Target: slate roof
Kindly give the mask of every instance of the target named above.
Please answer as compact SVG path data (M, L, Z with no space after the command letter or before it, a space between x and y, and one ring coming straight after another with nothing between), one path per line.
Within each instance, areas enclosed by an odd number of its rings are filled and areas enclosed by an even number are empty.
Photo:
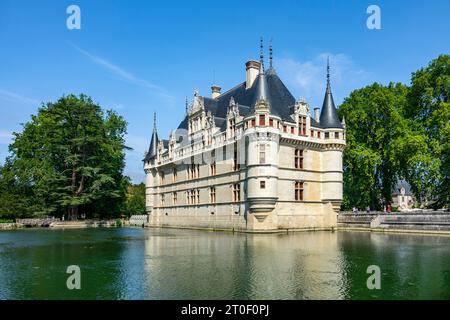
M222 94L216 99L207 97L203 97L206 112L210 111L215 116L216 126L221 128L224 127L228 108L231 97L233 97L238 106L240 115L246 116L253 113L255 104L260 97L262 91L265 95L265 99L270 103L270 112L284 120L293 121L290 116L296 101L292 94L289 91L275 72L271 68L262 75L259 75L250 89L246 89L246 82L241 83L228 91ZM188 129L187 117L185 117L178 127L180 129Z
M401 195L401 188L403 187L405 190L405 196L411 196L412 194L411 187L409 183L407 181L399 179L396 184L394 188L393 195Z
M322 128L338 128L342 129L343 127L338 117L331 90L331 86L328 78L326 91L319 120Z
M296 100L278 76L273 68L269 68L263 75L259 75L250 89L246 89L246 82L241 83L215 99L208 97L203 97L206 112L211 112L215 118L215 124L222 130L226 128L226 120L227 110L232 96L238 105L240 115L246 116L253 113L255 104L263 91L266 100L270 103L270 113L278 116L283 120L292 122L291 114L293 114ZM337 114L333 98L329 81L327 82L327 88L320 116L320 123L316 122L311 116L311 126L319 128L343 128ZM187 114L177 128L188 130L188 123Z
M148 151L144 159L146 162L154 158L157 154L157 150L159 142L158 136L157 132L156 127L154 127L151 140L150 146Z

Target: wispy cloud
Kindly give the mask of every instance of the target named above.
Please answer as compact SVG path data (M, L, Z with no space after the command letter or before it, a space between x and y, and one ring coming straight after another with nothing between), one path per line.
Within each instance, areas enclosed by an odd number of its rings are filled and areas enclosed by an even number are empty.
M5 101L30 105L38 105L40 102L36 100L16 93L1 89L0 90L0 99Z
M320 106L325 92L326 80L326 65L328 56L330 60L332 86L336 101L343 98L353 89L355 89L364 84L368 78L369 74L365 71L358 68L349 56L345 54L322 53L309 60L301 61L290 58L282 58L277 61L277 69L280 75L293 90L296 95L304 97L310 105L316 106Z
M114 64L104 59L94 55L83 49L71 43L69 44L76 49L76 50L96 64L104 68L113 74L124 80L136 85L140 86L149 90L153 93L161 96L165 98L173 100L175 98L171 95L170 95L166 89L160 86L156 85L138 77L133 74Z
M6 131L0 131L0 145L8 145L12 142L13 136L12 132Z

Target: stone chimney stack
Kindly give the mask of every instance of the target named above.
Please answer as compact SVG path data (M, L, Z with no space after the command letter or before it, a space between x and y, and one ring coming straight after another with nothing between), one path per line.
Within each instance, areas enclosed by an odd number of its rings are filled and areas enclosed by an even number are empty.
M314 119L318 124L319 122L319 108L317 107L315 108L314 109Z
M256 61L252 60L251 60L247 62L246 63L246 89L247 89L251 88L253 84L259 73L260 65L260 63Z
M221 94L221 87L217 85L214 85L211 87L212 91L212 98L214 99L220 96Z

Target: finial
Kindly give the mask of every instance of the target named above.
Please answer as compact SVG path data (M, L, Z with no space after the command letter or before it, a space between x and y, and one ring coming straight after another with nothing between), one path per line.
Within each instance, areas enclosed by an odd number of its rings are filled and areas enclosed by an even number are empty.
M229 104L229 106L234 106L236 104L233 95L230 99Z
M329 56L327 56L327 83L331 82L330 81L330 67L329 60Z
M153 130L156 131L156 112L154 112Z
M272 39L271 37L270 44L270 68L274 67L273 66L273 48L272 43Z
M186 95L185 105L185 109L187 115L188 113L188 99Z
M264 70L263 52L263 38L261 35L260 42L260 72L261 74Z

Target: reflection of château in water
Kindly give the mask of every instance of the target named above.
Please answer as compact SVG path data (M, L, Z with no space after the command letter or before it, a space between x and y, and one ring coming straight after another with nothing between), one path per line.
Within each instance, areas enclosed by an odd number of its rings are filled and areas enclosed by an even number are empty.
M246 63L246 81L222 94L220 86L212 86L212 98L200 96L196 90L191 104L186 106L186 115L176 131L171 133L169 140L159 140L155 124L149 150L144 159L144 167L146 174L146 202L150 226L197 227L260 231L282 229L328 228L336 226L336 213L342 200L342 152L345 145L345 124L341 123L336 112L331 90L328 66L326 92L320 116L316 107L312 118L308 104L302 99L297 102L280 79L272 65L272 46L270 50L270 67L265 71L261 43L260 61L250 61Z

